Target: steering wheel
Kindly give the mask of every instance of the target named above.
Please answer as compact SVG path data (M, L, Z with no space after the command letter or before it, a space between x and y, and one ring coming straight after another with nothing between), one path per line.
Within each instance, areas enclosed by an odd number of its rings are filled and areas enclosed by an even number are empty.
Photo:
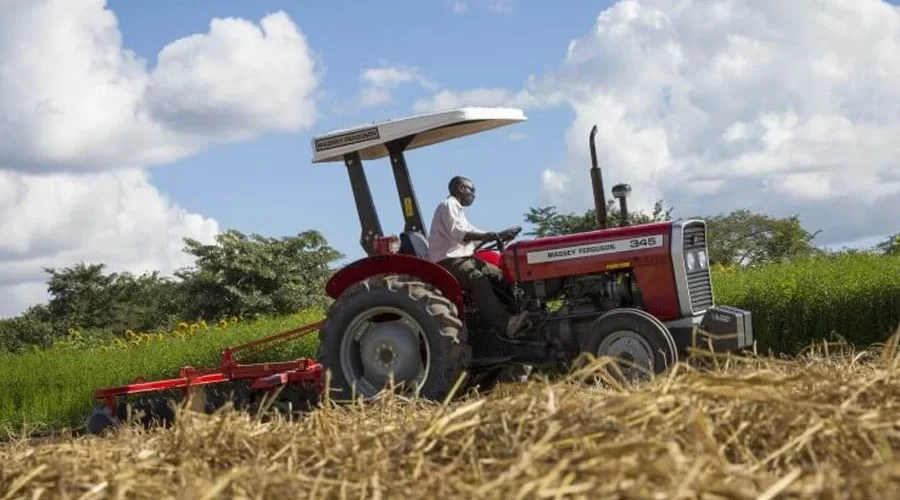
M487 240L483 241L476 246L474 250L476 252L486 249L489 250L495 250L499 252L503 251L505 243L513 240L521 233L522 229L520 226L514 226L508 229L512 230L512 234L505 241L502 237L496 240Z

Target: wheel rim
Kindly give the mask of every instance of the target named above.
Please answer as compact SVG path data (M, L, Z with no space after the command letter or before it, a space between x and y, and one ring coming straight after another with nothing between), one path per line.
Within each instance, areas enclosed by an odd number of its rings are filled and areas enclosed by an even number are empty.
M635 332L627 331L615 331L605 338L596 351L598 356L608 356L616 359L618 367L626 380L634 381L639 380L646 380L654 370L655 360L653 350L647 341Z
M391 383L391 373L393 373L393 382L407 393L419 391L424 383L430 368L430 349L423 328L407 313L394 307L380 307L370 309L356 316L345 331L341 341L340 360L341 368L348 383L363 397L372 398Z

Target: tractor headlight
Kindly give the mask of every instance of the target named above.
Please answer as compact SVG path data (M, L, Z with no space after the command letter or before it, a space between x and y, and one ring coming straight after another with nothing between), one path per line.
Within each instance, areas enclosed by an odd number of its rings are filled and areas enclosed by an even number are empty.
M686 263L687 271L690 272L694 271L696 268L696 259L694 253L688 252L685 257L686 259Z
M707 258L707 256L705 250L701 250L697 252L698 261L700 269L706 269L708 265Z

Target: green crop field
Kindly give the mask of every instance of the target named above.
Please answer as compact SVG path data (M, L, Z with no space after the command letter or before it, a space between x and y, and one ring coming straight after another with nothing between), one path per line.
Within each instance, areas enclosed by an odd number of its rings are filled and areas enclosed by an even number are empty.
M265 319L219 327L186 326L159 338L145 333L102 348L81 348L77 342L61 344L48 350L0 358L0 378L4 383L4 393L0 400L0 427L39 429L81 425L92 405L91 393L96 388L129 383L139 374L151 379L175 376L182 365L215 366L223 348L303 325L321 318L318 311L285 317ZM755 334L762 354L771 349L777 352L793 354L816 340L830 338L833 331L852 343L867 344L884 340L900 325L900 257L848 255L835 258L818 259L790 265L774 265L751 271L718 270L713 274L717 301L753 311ZM312 334L294 343L249 361L278 360L316 354L316 336Z
M755 270L714 273L713 285L717 303L729 304L752 311L755 334L760 349L792 355L819 339L842 339L855 344L864 345L884 341L900 325L900 256L884 256L868 254L847 254L834 257L817 258L790 264L773 264Z

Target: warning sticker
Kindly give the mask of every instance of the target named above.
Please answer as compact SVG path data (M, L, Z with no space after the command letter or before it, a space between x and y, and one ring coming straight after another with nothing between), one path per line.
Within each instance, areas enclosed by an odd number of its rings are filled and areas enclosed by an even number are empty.
M574 246L550 249L530 252L526 255L527 263L532 264L610 254L640 249L661 247L663 243L663 234L585 244Z

